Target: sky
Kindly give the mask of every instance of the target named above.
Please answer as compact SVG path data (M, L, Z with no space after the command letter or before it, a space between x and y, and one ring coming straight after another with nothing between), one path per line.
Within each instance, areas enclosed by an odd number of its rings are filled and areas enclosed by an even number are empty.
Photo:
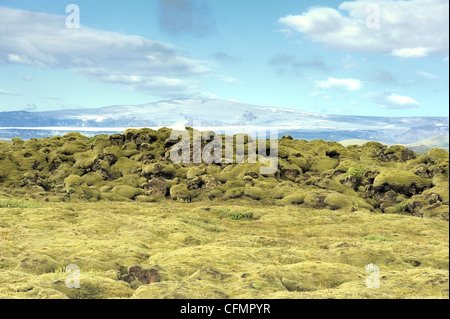
M0 0L0 111L39 111L101 107L115 105L138 105L164 100L185 98L233 100L256 105L289 108L310 112L373 116L448 116L449 94L449 0L371 1L305 1L281 0L277 1L233 0L145 0L121 1L87 0Z

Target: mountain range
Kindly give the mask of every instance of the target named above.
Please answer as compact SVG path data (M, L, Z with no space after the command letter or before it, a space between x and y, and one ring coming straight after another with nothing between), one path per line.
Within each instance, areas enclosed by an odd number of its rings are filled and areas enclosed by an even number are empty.
M89 136L106 133L121 132L128 128L139 128L144 127L157 128L161 127L182 128L186 126L200 127L206 129L240 132L250 131L256 128L277 128L280 136L289 135L295 138L308 140L319 139L330 141L352 140L356 139L378 141L389 144L409 144L440 136L449 136L449 117L381 117L321 114L277 107L269 107L246 104L230 100L210 100L176 99L140 105L113 106L87 109L69 109L53 111L37 112L16 111L10 112L0 112L0 138L9 139L16 136L25 139L34 137L41 138L47 136L60 135L74 130Z

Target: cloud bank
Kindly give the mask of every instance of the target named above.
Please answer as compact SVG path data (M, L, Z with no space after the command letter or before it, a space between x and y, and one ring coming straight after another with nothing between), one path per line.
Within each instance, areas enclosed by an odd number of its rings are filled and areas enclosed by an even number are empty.
M390 54L400 58L420 58L432 55L439 55L448 56L449 48L449 0L422 0L400 1L385 0L375 1L360 1L344 2L338 6L338 10L327 7L314 7L299 15L290 15L280 18L279 22L293 30L302 34L313 41L324 44L328 48L339 50L356 52ZM374 4L378 6L380 22L379 28L368 28L366 21L371 13L367 8L373 8Z
M94 81L119 84L129 89L163 97L185 97L202 96L196 76L209 73L212 66L206 61L200 61L181 55L175 46L141 37L83 27L79 29L69 29L65 27L65 16L54 15L42 13L12 9L0 6L0 63L19 64L30 65L43 68L63 68L79 73Z

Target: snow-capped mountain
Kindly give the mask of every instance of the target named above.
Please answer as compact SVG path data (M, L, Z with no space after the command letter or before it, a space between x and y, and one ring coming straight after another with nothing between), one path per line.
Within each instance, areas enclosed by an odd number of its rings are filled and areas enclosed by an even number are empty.
M274 107L267 107L245 104L234 101L224 100L203 100L179 99L132 106L113 106L91 109L65 110L41 112L0 112L0 136L9 138L13 135L26 138L60 134L65 131L79 131L91 135L102 133L120 132L128 128L136 128L147 127L155 128L164 127L181 128L185 126L201 127L211 129L224 129L232 126L237 131L244 131L255 127L264 128L278 128L280 135L289 134L296 138L333 140L356 139L376 140L392 143L411 143L434 136L448 135L449 129L449 119L445 117L405 117L401 118L331 115L304 112L297 110Z

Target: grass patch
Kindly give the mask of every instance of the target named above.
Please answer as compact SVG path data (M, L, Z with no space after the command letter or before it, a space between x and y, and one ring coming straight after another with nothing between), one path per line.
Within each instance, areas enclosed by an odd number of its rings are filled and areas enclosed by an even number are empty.
M0 200L0 208L41 208L42 206L38 204L33 202L29 202L21 200L12 200L6 199L8 200Z
M366 168L361 166L360 167L354 168L352 168L345 173L344 177L350 176L363 177L366 170Z
M253 212L246 212L240 213L242 212L233 211L230 209L226 210L227 211L221 210L220 213L223 214L224 214L228 216L233 220L244 220L246 221L253 220L254 216L253 217Z

